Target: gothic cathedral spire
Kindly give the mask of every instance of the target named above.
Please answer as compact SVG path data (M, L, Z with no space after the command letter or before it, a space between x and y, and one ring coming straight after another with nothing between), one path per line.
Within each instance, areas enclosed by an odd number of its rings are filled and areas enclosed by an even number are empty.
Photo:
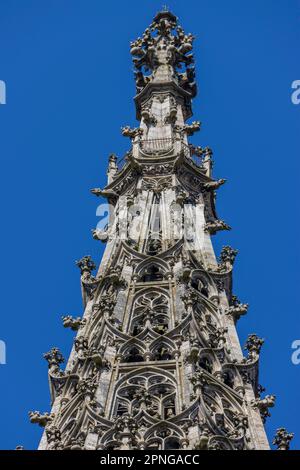
M217 217L215 205L216 191L225 181L212 178L212 150L190 144L189 137L200 130L200 122L186 123L192 115L192 100L197 92L192 47L194 36L185 33L175 16L167 10L158 13L143 35L131 44L137 93L135 99L138 128L122 127L122 133L130 140L130 149L120 162L114 154L109 157L107 187L91 191L107 199L111 208L110 221L107 227L93 231L94 238L107 244L97 275L92 274L96 267L89 255L77 262L81 275L84 310L83 318L63 317L63 324L76 332L73 349L64 371L60 367L64 360L59 350L54 348L44 355L49 367L49 380L53 406L50 414L30 413L30 420L46 427L39 449L224 449L229 450L270 449L263 425L275 400L274 396L261 397L262 390L258 380L259 358L263 340L254 334L249 336L245 349L249 352L244 358L236 330L236 323L247 311L248 305L240 303L232 291L232 272L237 251L226 245L217 260L210 237L231 227ZM284 434L287 448L291 436ZM278 437L280 447L285 439Z

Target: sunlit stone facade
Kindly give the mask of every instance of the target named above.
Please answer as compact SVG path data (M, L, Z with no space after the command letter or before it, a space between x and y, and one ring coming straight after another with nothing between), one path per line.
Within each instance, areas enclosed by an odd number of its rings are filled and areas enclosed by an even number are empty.
M91 193L106 199L111 208L109 225L102 229L98 227L92 235L97 240L107 244L97 274L92 274L96 267L90 257L85 257L76 263L80 269L84 311L82 318L64 317L63 324L76 332L73 348L65 369L60 369L63 359L59 350L54 348L44 355L49 364L49 380L53 406L50 414L31 412L30 419L46 427L39 449L217 449L270 449L263 425L275 400L274 396L261 397L262 390L258 381L259 356L263 341L255 334L248 336L245 358L236 331L236 323L247 311L248 306L240 302L232 291L232 272L237 251L226 245L217 259L210 238L222 230L230 230L229 226L217 216L215 204L217 191L226 181L212 177L212 153L211 149L192 145L188 139L200 129L199 121L187 123L192 114L192 101L197 91L192 50L193 36L185 33L172 13L164 11L157 14L151 25L140 38L131 44L137 92L135 98L136 114L140 124L139 128L122 127L122 133L130 142L129 150L121 160L114 155L109 157L107 186L103 189L93 189Z

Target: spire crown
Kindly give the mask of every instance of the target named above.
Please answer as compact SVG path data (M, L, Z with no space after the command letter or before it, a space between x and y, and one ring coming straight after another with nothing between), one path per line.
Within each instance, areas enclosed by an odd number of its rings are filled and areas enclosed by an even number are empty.
M152 26L153 25L154 26L157 24L162 24L169 25L174 27L177 25L178 19L177 17L168 10L166 6L165 9L157 13L153 20Z
M148 83L166 83L175 82L181 88L189 93L191 97L196 96L194 65L194 58L192 52L194 36L191 34L185 34L184 30L178 23L177 17L168 11L160 11L154 18L152 23L138 39L130 43L130 52L133 57L133 61L135 68L135 74L138 94L142 91Z

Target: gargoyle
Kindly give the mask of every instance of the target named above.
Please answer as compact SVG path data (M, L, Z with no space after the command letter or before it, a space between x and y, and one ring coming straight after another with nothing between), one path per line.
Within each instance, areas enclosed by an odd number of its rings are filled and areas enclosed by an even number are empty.
M231 229L231 227L222 220L216 220L214 221L205 223L204 230L212 235L216 234L219 231L230 231Z
M182 129L188 136L192 136L194 133L200 131L201 125L202 124L198 121L194 121L192 124L188 125L189 124L184 125Z
M128 137L132 139L134 139L137 137L141 137L143 134L143 129L139 128L130 128L130 126L126 126L121 128L122 134L123 136Z
M108 241L109 237L109 233L107 229L99 230L101 229L92 229L92 235L94 240L97 240L102 242L105 243Z
M62 316L63 324L64 327L67 328L71 328L71 330L76 331L78 331L80 327L84 325L85 321L85 319L83 319L80 317L75 318L69 315L67 316Z
M217 181L211 181L204 184L203 187L206 191L213 191L218 189L227 182L226 181L225 179L220 179Z
M258 398L254 400L253 400L251 404L252 404L253 408L257 408L259 411L262 419L265 424L267 417L270 417L271 415L269 411L269 408L273 408L275 405L276 397L273 395L267 395L264 399Z
M54 419L54 414L52 413L50 414L46 412L47 413L42 414L38 411L30 411L29 414L30 423L37 424L42 427L44 427Z
M249 304L243 304L239 301L237 297L233 295L231 301L231 305L225 312L226 315L231 315L235 322L237 321L243 316L247 314L249 306Z

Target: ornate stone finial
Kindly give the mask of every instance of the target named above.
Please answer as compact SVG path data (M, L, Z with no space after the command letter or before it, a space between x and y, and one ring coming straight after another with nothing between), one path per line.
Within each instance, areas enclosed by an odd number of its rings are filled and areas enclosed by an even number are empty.
M275 437L273 441L273 445L277 446L277 450L282 450L286 451L290 449L290 443L295 435L292 433L288 433L286 429L284 428L279 428L276 433Z
M193 386L194 392L198 395L196 396L200 395L200 392L203 387L203 386L207 385L207 378L204 372L202 371L198 371L200 372L196 372L190 379Z
M199 299L199 295L198 297L197 293L190 289L187 289L184 295L181 296L181 300L182 300L187 310L194 305Z
M118 172L119 168L118 167L118 159L117 155L113 154L110 154L108 160L108 170L107 168L108 184L109 184L113 181L115 177ZM102 196L104 195L102 194L101 194Z
M95 382L92 378L86 378L88 379L83 379L78 382L76 389L79 394L83 396L90 402L93 398L97 388L97 384Z
M128 413L127 413L123 415L117 418L116 418L115 422L115 426L114 426L117 432L124 433L135 434L138 428L135 418Z
M61 364L64 362L64 358L62 354L58 348L54 347L48 352L43 355L43 356L46 360L48 363L48 365L49 369L54 368L52 367L58 368L60 364Z
M93 307L93 311L95 311L97 315L99 312L104 315L105 314L110 316L113 312L116 303L116 299L114 296L108 295L102 295L98 303Z
M245 345L245 350L248 350L248 361L252 361L256 360L259 356L263 343L264 345L265 340L260 338L255 334L250 334L252 335L249 335Z
M133 61L135 68L135 74L137 90L139 94L149 82L168 82L173 81L182 88L190 93L191 97L196 95L196 89L195 76L193 64L194 60L191 52L194 38L191 34L185 34L184 30L178 25L176 16L168 11L161 11L155 17L150 27L145 30L144 34L135 41L131 42L130 47L130 52L133 57Z
M46 434L48 445L49 450L52 449L56 449L60 447L61 439L61 432L55 425L51 424L50 425L46 427Z
M83 291L83 296L84 304L86 305L87 300L93 299L94 293L102 279L101 277L96 277L92 276L91 271L97 268L95 264L91 258L91 256L85 256L80 260L75 263L80 268L81 274L81 283Z
M108 158L109 164L116 164L117 160L118 160L118 156L114 153L111 153Z
M147 391L142 389L135 392L134 397L134 398L137 402L138 408L138 410L143 409L147 409L147 406L151 405L152 401L152 395Z
M96 266L91 257L91 256L87 255L89 256L85 256L78 261L76 261L76 264L79 268L81 272L81 275L85 273L86 272L90 273L97 268L96 267Z
M238 251L234 249L229 246L224 246L222 249L220 256L220 261L222 266L223 265L227 267L232 267L234 263L236 257L238 253Z
M205 147L204 152L204 156L206 160L211 160L213 155L213 151L210 147L206 146L208 147Z

